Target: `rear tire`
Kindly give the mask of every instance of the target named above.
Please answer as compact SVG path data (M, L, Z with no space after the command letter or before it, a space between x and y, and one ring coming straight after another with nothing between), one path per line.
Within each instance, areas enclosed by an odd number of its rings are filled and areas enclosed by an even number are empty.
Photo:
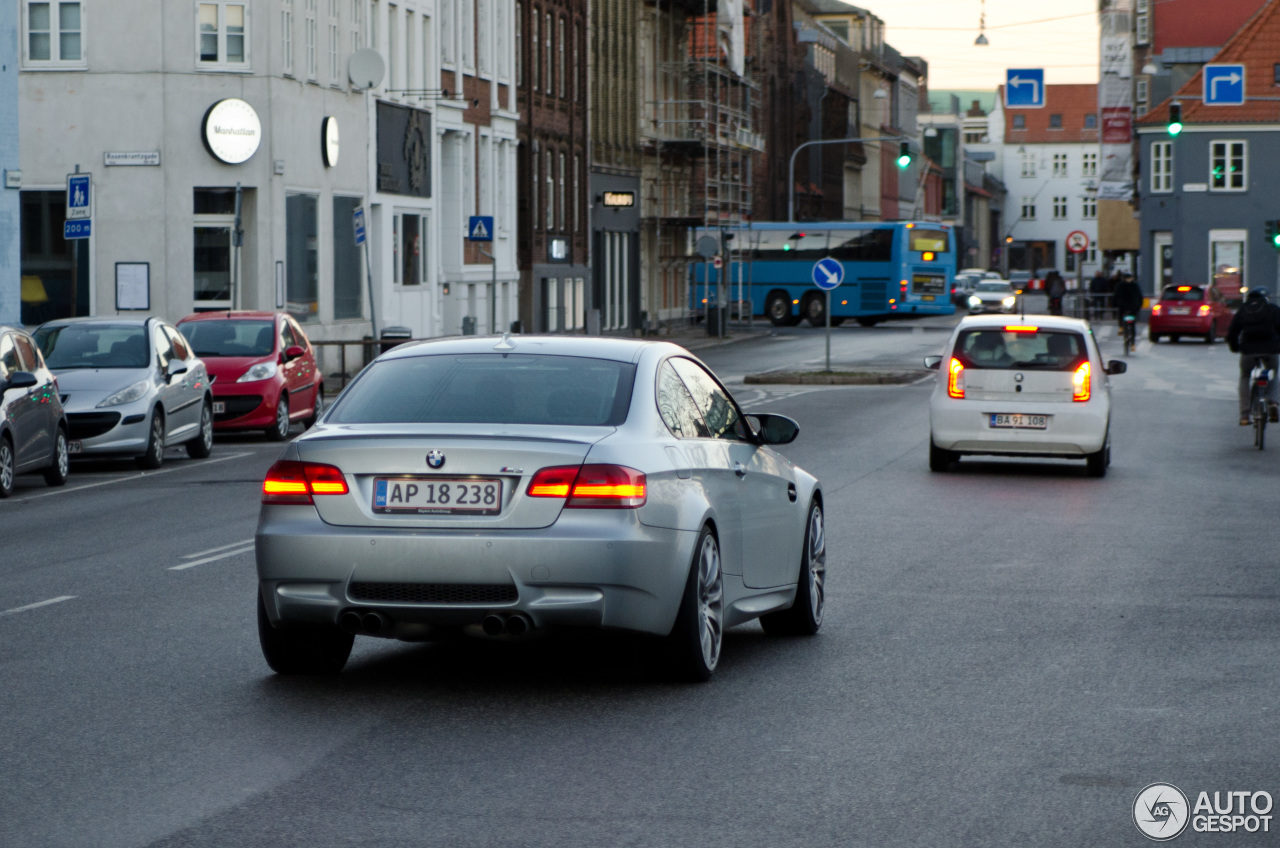
M1180 341L1180 335L1176 334L1172 334L1168 337L1171 343L1176 343Z
M1153 344L1158 343L1160 339L1160 335L1153 331L1149 329L1148 334L1148 338Z
M323 392L321 387L317 386L313 406L312 414L303 422L304 428L309 429L316 424L323 411Z
M53 487L65 485L68 480L70 467L67 438L65 430L59 427L56 434L53 458L51 465L44 470L43 475L47 485Z
M1099 451L1086 455L1086 472L1089 477L1098 478L1105 477L1110 461L1110 443L1108 434L1103 446Z
M269 441L284 441L288 436L291 424L289 416L289 400L287 390L282 390L276 406L276 411L273 425L267 428L264 432Z
M16 461L12 442L8 436L0 437L0 499L10 497L14 491L16 472Z
M796 636L810 636L816 634L820 628L825 610L825 528L822 508L815 502L810 505L804 538L796 595L791 608L767 614L761 617L760 622L765 632L771 635Z
M267 664L278 674L331 675L339 673L347 663L354 641L354 635L345 632L336 626L312 625L278 628L272 625L265 610L260 590L257 594L257 617L260 646Z
M158 408L152 412L149 427L149 437L145 453L138 457L136 461L139 467L145 470L154 470L162 467L164 456L165 425L163 413Z
M206 401L203 405L200 422L200 429L198 435L193 439L187 442L185 446L189 457L196 459L203 459L211 456L213 445L213 416L211 403Z
M932 472L946 472L950 470L952 464L957 458L956 452L939 448L931 439L929 453L929 467Z
M705 525L699 536L676 621L667 640L670 668L679 679L691 682L705 682L711 678L719 662L723 633L723 579L718 542L710 527Z
M1216 327L1211 323L1210 327L1205 336L1205 340L1206 344L1211 345L1215 344L1216 340Z
M792 319L792 305L789 298L783 293L775 292L766 297L765 314L774 326L789 326L795 323Z

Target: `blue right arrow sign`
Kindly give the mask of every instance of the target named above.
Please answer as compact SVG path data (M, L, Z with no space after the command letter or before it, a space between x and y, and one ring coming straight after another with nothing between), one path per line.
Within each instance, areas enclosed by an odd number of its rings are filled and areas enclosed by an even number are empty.
M1043 108L1045 104L1044 69L1008 69L1006 74L1005 103L1006 108Z
M1241 105L1245 102L1245 68L1243 64L1206 64L1203 69L1203 104L1212 106Z

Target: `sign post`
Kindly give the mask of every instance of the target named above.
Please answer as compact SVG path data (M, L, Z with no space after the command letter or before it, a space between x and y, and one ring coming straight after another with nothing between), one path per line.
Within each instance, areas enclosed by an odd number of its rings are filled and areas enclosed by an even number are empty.
M371 333L376 343L378 336L370 256L366 230L366 222L364 208L358 205L353 212L353 225L355 242L357 246L364 245L367 284L370 302Z
M811 273L813 283L825 292L825 335L826 371L831 372L830 343L831 317L831 292L843 283L844 271L843 264L832 257L826 257L816 262Z

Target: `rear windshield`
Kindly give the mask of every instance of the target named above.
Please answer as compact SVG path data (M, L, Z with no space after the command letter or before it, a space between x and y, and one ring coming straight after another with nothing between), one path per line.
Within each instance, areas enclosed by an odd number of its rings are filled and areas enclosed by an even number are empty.
M1166 287L1162 294L1161 299L1165 301L1175 301L1198 302L1205 300L1205 294L1203 289L1198 287Z
M49 368L53 370L92 368L146 368L150 363L150 353L145 326L131 325L72 324L41 328L34 335Z
M177 327L189 341L197 356L232 357L258 357L270 355L274 351L275 333L273 321L226 320L204 320L184 323Z
M967 368L986 369L1012 369L1073 370L1076 365L1088 357L1083 335L1074 332L1042 330L1028 331L1014 331L997 328L963 331L958 338L954 354Z
M496 353L492 354L431 355L385 360L371 365L338 401L325 421L335 423L454 423L589 426L616 426L626 419L634 377L634 364L580 357Z

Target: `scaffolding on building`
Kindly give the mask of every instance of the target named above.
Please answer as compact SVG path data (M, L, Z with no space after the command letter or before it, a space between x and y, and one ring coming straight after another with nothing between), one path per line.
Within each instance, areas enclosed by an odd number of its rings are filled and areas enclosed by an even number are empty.
M721 233L740 227L751 219L754 156L764 149L763 136L756 131L760 87L752 78L750 56L757 55L749 0L746 4L741 59L744 74L735 73L717 22L717 0L656 0L650 8L655 46L653 53L655 81L646 100L642 136L645 147L657 163L646 173L644 216L654 231L657 268L652 270L661 278L665 314L689 315L688 287L690 263L700 261L693 253L693 233L700 228ZM727 249L726 262L731 262L741 246L721 239Z

